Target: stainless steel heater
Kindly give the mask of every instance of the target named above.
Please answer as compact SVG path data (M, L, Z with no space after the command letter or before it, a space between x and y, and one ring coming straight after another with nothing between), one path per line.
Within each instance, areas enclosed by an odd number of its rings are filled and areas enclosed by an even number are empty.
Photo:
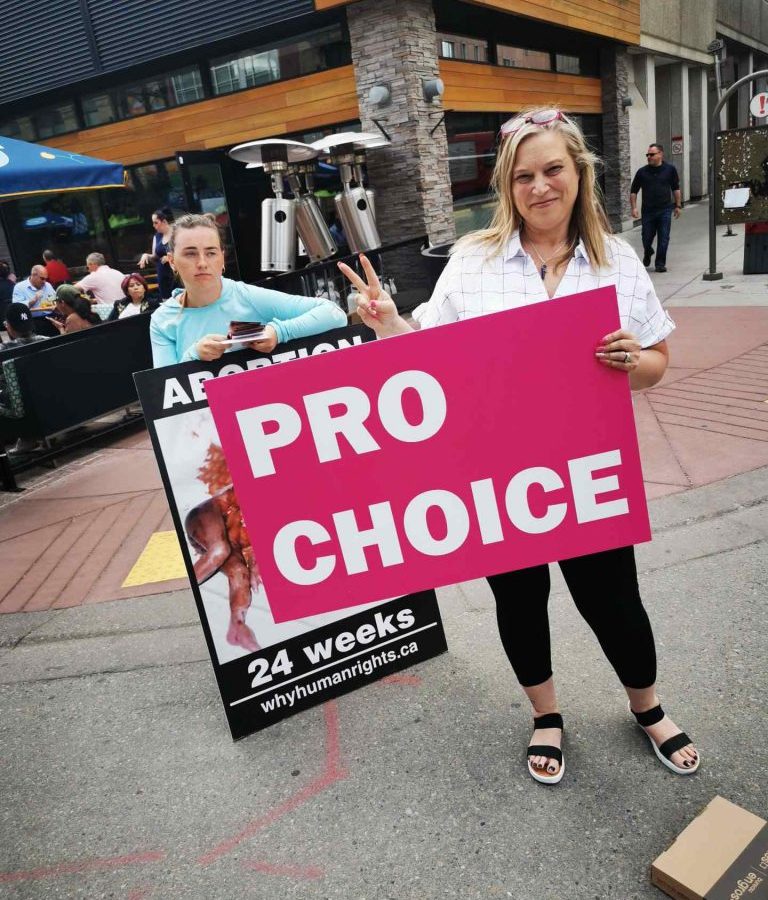
M297 228L304 244L310 254L323 252L323 256L312 256L313 260L327 258L336 252L336 247L321 216L314 197L301 189L299 169L318 156L317 150L307 144L283 139L267 139L238 145L228 152L231 157L253 168L261 168L270 176L274 197L262 201L261 266L262 271L286 272L295 270L297 250L296 234ZM295 196L291 199L284 196L286 189L286 178Z
M321 156L339 167L342 189L333 199L351 251L355 253L370 251L382 246L375 219L375 205L373 192L364 188L362 171L367 151L384 146L389 143L383 136L369 133L345 132L319 139L312 144Z

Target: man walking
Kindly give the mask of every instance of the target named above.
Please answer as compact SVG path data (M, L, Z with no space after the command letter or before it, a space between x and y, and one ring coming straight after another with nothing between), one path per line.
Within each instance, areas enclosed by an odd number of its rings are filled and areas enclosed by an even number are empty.
M642 190L642 241L644 250L643 263L646 267L650 265L654 253L653 242L657 236L656 262L655 272L666 272L666 257L670 234L672 214L678 219L681 209L681 194L678 173L675 166L664 161L664 150L662 144L654 143L649 146L646 156L648 162L635 173L630 190L631 215L635 219L639 218L637 207L637 193Z

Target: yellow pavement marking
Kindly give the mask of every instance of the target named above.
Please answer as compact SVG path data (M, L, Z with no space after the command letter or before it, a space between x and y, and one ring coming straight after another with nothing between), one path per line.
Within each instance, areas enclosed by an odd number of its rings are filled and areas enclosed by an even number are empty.
M150 537L146 546L123 583L121 587L130 587L188 577L178 540L175 531L162 531L153 533Z

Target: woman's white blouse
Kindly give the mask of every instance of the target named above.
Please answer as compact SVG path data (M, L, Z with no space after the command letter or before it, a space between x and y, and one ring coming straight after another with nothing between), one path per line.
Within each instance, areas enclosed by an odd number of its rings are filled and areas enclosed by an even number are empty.
M491 258L486 257L484 248L469 246L452 255L438 281L429 301L416 309L413 314L421 329L549 300L538 269L521 245L519 233L515 232L510 240L505 252ZM635 335L642 347L649 347L665 339L675 328L674 322L661 305L649 276L634 250L622 239L612 236L605 238L609 264L597 273L591 266L582 242L577 245L553 299L612 285L616 286L621 326Z

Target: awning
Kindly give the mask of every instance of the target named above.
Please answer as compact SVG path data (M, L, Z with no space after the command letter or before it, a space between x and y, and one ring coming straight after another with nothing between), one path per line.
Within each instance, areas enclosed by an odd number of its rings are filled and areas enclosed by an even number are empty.
M0 200L63 191L90 190L112 187L125 187L125 173L122 165L42 145L0 136Z

